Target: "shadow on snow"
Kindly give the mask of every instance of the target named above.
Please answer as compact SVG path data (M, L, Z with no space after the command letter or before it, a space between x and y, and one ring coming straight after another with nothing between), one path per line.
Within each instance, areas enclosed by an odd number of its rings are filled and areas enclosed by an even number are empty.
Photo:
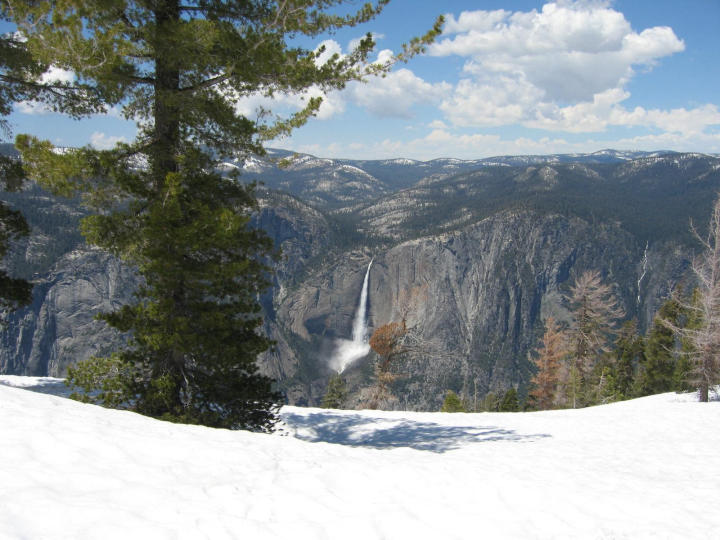
M522 435L512 430L491 426L451 426L434 423L404 419L380 419L354 414L339 414L328 411L307 414L283 413L281 418L295 433L296 438L310 442L323 442L348 446L382 449L403 447L440 453L459 448L467 444L500 441L527 442L551 436L547 434L536 434Z
M36 380L32 381L32 385L28 382L18 385L0 380L0 384L12 387L15 387L34 392L68 398L73 391L64 383L64 379L38 377ZM22 378L20 375L18 378Z

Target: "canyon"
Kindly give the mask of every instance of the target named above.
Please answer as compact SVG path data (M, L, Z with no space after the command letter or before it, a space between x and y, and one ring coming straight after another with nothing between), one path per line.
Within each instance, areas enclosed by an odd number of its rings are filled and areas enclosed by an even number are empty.
M698 246L689 230L691 220L701 233L720 185L720 158L701 154L602 152L581 155L496 157L484 160L376 161L333 160L272 150L266 155L227 160L226 167L243 169L242 179L264 181L257 191L260 206L252 225L263 228L282 251L273 276L273 285L261 299L265 321L263 329L277 344L259 359L264 372L273 377L291 405L318 405L331 375L341 370L350 390L350 406L357 405L360 390L372 382L374 355L367 347L367 339L378 326L405 319L419 346L399 361L394 389L399 409L436 410L448 388L471 397L516 386L522 393L533 373L528 354L535 348L548 315L567 322L569 313L563 299L575 277L586 270L598 270L620 300L628 318L636 318L642 331L648 327L660 303L678 286L693 286L687 269ZM5 316L0 339L0 373L63 377L69 365L89 356L107 354L125 339L94 319L96 313L113 309L132 299L138 280L132 269L102 251L85 245L75 228L84 214L79 202L56 199L30 183L24 191L4 197L27 215L34 234L14 247L7 267L35 281L33 304ZM342 344L352 344L358 352L341 357ZM357 325L362 307L362 329Z

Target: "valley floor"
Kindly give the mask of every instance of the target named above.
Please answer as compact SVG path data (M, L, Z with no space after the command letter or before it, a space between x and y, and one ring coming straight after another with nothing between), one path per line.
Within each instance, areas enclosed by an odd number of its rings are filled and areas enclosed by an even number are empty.
M201 538L371 540L506 538L539 539L705 539L720 536L720 400L702 405L691 395L666 394L588 409L529 413L458 414L328 410L284 407L282 431L269 435L169 424L126 412L109 410L7 385L56 387L56 381L0 376L0 476L0 539L140 539Z

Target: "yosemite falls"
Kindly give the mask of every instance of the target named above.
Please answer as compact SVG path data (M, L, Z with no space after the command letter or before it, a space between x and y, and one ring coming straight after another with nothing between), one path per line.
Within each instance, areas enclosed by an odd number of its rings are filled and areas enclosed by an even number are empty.
M330 363L330 367L340 373L344 371L346 367L356 360L366 356L370 350L367 333L367 305L369 274L374 260L371 260L368 266L364 279L360 296L359 304L354 319L352 329L352 340L338 339L336 342L336 349Z

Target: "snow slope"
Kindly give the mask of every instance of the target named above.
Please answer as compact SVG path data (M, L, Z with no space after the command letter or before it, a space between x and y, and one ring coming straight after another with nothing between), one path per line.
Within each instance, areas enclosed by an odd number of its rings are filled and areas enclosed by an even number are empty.
M0 538L5 539L141 539L200 538L369 540L374 539L484 539L503 538L704 539L720 537L720 402L694 403L693 397L667 394L583 410L530 413L456 414L326 410L285 407L283 436L235 432L160 422L128 412L108 410L0 384ZM4 377L4 384L23 384L23 379Z

